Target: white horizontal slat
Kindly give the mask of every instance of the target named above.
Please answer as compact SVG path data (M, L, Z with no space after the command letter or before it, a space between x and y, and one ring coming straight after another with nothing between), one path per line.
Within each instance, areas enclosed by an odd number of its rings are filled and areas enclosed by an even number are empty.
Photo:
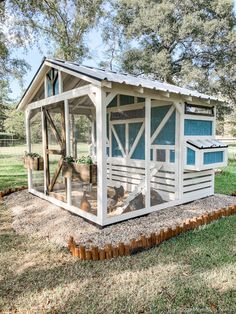
M128 178L130 177L138 179L144 179L144 175L138 173L126 172L118 170L112 170L112 175L122 176L124 177L128 177Z
M173 180L168 179L164 178L160 178L155 176L152 178L152 181L157 182L155 183L170 185L175 185L175 181Z
M113 165L108 169L111 169L113 171L123 171L129 173L135 173L144 174L145 172L146 171L142 168L134 168L122 166L117 165Z
M184 173L184 179L191 178L191 179L195 177L210 175L214 174L213 173L213 170L207 170L205 171L197 171Z
M184 180L184 186L191 185L204 182L209 181L213 180L212 179L212 176L211 175L209 176L199 177L187 180Z
M209 182L202 183L194 185L186 186L188 187L183 187L183 192L185 193L190 191L194 191L199 189L208 188L206 187L211 187L212 183L211 179Z
M141 180L133 178L127 177L125 177L114 175L112 176L112 180L114 180L126 183L139 184Z
M176 188L171 186L167 186L153 182L151 180L151 186L158 190L159 192L159 190L167 192L175 193L176 189Z
M203 198L204 197L211 195L213 195L213 192L211 187L207 188L205 188L198 190L186 193L184 193L184 196L183 201L190 201Z

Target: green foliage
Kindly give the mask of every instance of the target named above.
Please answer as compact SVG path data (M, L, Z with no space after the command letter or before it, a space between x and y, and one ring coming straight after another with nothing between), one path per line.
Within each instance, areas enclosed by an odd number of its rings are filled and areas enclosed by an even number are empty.
M88 142L90 141L91 133L91 123L87 116L83 115L78 115L80 116L75 116L75 129L76 131L75 138L78 138L80 142Z
M25 151L25 157L40 158L41 156L37 153L29 152Z
M236 137L236 128L235 127L231 129L230 134L234 137Z
M61 0L57 1L51 0L45 0L41 1L35 0L28 1L20 0L9 0L9 11L18 18L18 28L26 27L32 32L36 41L39 36L43 35L46 42L53 45L56 49L55 56L67 60L81 60L88 52L87 46L84 40L84 37L87 33L95 24L102 13L101 5L103 1L101 0Z
M112 19L111 23L123 28L123 33L126 40L130 42L135 41L135 45L123 54L122 66L125 71L139 75L145 74L159 80L184 86L196 89L200 91L224 96L232 101L236 101L235 84L236 75L235 50L236 33L234 29L235 23L235 18L233 14L233 0L218 0L174 1L170 0L160 1L138 0L120 0L115 2L114 8L117 12L116 16ZM221 112L219 116L221 119Z
M6 120L5 118L4 124L4 128L7 133L10 133L14 135L19 139L24 139L25 137L24 115L24 113L22 112L20 112L14 109L11 110L8 110Z
M89 156L83 156L77 159L79 160L75 161L79 164L90 164L88 165L93 164L93 162L91 156L87 155Z

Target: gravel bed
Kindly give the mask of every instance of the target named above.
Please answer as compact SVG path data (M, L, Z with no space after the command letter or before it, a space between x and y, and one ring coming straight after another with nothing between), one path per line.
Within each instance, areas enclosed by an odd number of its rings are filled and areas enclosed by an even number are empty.
M43 237L61 246L66 246L70 236L73 236L77 244L83 244L87 247L94 245L102 248L106 243L116 244L120 242L128 243L132 239L137 238L141 235L148 235L161 229L179 224L187 219L231 205L236 204L236 198L232 196L222 195L218 194L183 205L175 206L152 213L148 215L123 222L100 229L77 216L72 214L65 210L33 195L24 190L19 192L14 193L4 198L5 205L12 211L13 219L13 227L18 234L28 234Z

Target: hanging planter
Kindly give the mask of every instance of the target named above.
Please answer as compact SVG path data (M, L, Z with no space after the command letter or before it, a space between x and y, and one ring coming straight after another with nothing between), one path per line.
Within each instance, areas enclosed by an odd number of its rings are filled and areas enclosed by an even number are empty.
M64 160L62 171L62 175L66 178L71 178L72 176L78 178L80 181L95 184L97 183L97 165L93 163L92 158L89 156L83 156L76 161L75 161L73 157L69 156L70 157L65 157Z
M29 169L36 171L42 171L44 168L44 161L43 157L36 153L28 153L26 152L24 157L23 158L24 167L28 169Z

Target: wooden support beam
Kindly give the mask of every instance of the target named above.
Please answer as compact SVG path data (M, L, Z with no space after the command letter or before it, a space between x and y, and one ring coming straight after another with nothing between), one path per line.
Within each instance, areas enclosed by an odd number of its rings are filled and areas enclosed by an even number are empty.
M43 143L44 161L44 174L45 178L44 187L44 192L47 193L49 192L50 179L49 162L49 155L47 154L48 144L48 124L45 112L45 108L42 108L43 122Z
M61 147L62 149L63 147L63 145L62 140L58 131L53 121L49 112L44 108L45 115L53 133L56 139L59 143Z
M111 88L112 88L112 82L111 82L107 80L103 80L101 84L102 87Z
M49 186L49 192L52 192L53 190L53 188L60 173L62 167L63 161L63 157L60 157L62 158L58 161L58 165L54 173L53 177Z

